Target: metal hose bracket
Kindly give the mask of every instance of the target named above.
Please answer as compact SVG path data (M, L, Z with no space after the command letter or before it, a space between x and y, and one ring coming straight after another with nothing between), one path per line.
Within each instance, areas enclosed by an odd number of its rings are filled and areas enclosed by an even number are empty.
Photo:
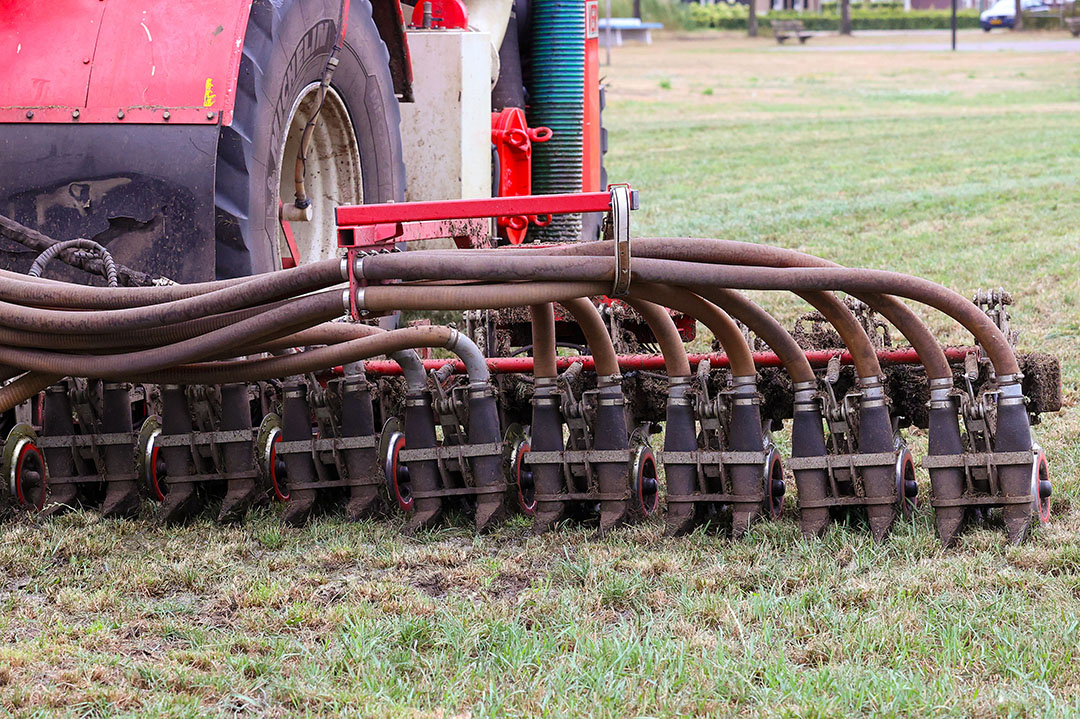
M611 201L611 210L605 226L605 239L614 240L615 269L611 297L623 297L628 294L632 275L631 268L630 212L636 203L632 201L631 191L628 185L614 185L610 187Z

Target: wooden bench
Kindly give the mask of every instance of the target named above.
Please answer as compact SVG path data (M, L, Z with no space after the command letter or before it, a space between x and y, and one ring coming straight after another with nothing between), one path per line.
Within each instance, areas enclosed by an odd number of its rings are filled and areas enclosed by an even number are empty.
M813 35L804 29L803 21L798 20L775 20L771 22L773 33L778 43L781 44L790 37L797 37L800 43L802 44Z
M1074 37L1080 36L1080 17L1066 17L1064 20L1067 28Z
M637 18L610 18L610 32L613 37L612 40L615 46L622 46L625 39L639 40L651 45L651 30L658 30L663 28L662 23L649 22L645 23ZM601 43L606 44L608 40L608 30L609 26L607 18L600 18L598 26Z

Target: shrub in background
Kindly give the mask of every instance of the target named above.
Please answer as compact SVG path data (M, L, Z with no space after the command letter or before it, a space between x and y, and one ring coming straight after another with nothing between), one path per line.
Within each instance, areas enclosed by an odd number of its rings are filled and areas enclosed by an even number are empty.
M715 28L725 30L746 31L748 22L748 5L722 0L714 4L702 5L671 0L641 0L642 20L649 22L660 22L667 29ZM852 30L950 29L951 25L951 10L915 10L904 13L902 0L861 0L851 3ZM822 13L787 11L774 11L758 14L759 27L764 30L770 28L770 19L799 19L809 31L840 31L839 2L831 0L822 3ZM1031 15L1024 13L1025 27L1029 29L1057 29L1061 26L1057 15ZM979 28L978 10L958 10L957 26L961 29ZM612 0L612 17L631 17L633 13L633 0ZM600 5L601 18L606 15L606 6L603 0Z
M947 29L951 27L951 11L930 10L905 12L901 9L852 9L851 14L852 30ZM722 3L714 5L690 5L689 19L697 26L731 30L745 30L747 25L748 11L747 6ZM828 13L819 14L790 11L774 11L758 17L759 27L770 27L771 20L801 20L808 31L838 31L840 26L839 15ZM978 10L961 10L957 16L957 26L962 29L979 27Z

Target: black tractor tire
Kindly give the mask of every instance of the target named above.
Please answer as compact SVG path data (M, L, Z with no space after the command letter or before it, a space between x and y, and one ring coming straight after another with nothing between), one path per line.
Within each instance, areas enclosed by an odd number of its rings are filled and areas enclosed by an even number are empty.
M254 0L245 35L232 122L222 128L219 143L215 187L216 235L216 277L229 278L280 269L278 245L279 230L280 159L290 111L303 89L322 79L330 52L340 35L339 20L343 4L338 0ZM404 200L405 173L401 145L399 108L389 67L389 54L373 21L370 0L350 0L344 43L330 84L343 100L353 125L360 157L363 200L366 204ZM292 160L285 158L285 172L293 172Z

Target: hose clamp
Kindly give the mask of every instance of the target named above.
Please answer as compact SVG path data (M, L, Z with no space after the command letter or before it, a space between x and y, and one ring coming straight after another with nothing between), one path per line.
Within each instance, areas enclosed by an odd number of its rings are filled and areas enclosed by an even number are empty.
M351 395L370 390L370 384L365 376L352 376L345 379L342 388L343 395Z
M931 390L930 397L932 406L939 407L947 407L952 405L952 400L950 396L951 390L937 388Z
M887 405L884 389L878 377L859 377L858 382L860 387L861 395L859 405L863 408L882 407Z
M757 379L757 375L746 375L742 376L733 376L731 381L733 386L737 387L744 386L749 386L756 389Z
M870 391L876 388L880 391L882 387L882 383L881 378L877 376L865 377L860 376L857 381L860 388L866 391Z
M469 394L470 398L479 399L485 397L493 397L497 395L493 386L489 383L485 381L474 381L469 384Z
M999 384L998 406L1023 405L1027 404L1027 399L1023 394L1022 387L1019 381L1014 380L1006 384ZM1016 375L1009 375L1010 379Z
M794 411L812 411L818 409L814 399L817 392L817 380L808 380L810 381L793 382L794 400Z
M857 381L864 405L866 404L866 400L876 401L877 400L884 400L885 394L883 386L880 377L859 377Z
M952 378L931 378L928 382L930 390L930 407L936 409L948 409L953 407L953 402L951 395L953 388L953 382Z
M864 401L867 400L882 400L886 397L883 388L879 385L876 386L864 387L861 393Z
M621 297L628 294L631 280L631 247L629 223L630 212L632 208L630 187L623 185L614 185L609 188L611 199L608 229L614 244L615 267L611 297Z
M692 380L692 376L678 376L674 377L668 377L669 387L679 386L684 385L689 385Z
M353 295L355 302L354 306L353 306L358 313L363 313L367 311L367 308L365 300L365 287L357 287ZM346 299L348 299L349 295L348 291L346 291ZM347 302L346 304L346 309L350 308Z
M1022 389L1020 382L1015 382L1003 383L999 383L998 389L1002 398L1015 398L1023 396Z
M534 380L534 388L551 387L557 387L557 377L536 377Z

